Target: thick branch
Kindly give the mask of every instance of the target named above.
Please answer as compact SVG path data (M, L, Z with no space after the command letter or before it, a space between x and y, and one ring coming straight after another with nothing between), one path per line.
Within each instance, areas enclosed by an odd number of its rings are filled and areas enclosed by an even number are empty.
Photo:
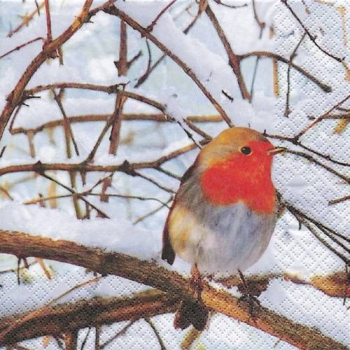
M72 242L32 236L19 232L0 231L1 252L18 256L23 258L33 256L54 260L81 266L105 275L112 274L150 286L181 298L194 301L196 297L191 294L188 281L176 273L168 270L150 261L141 261L136 258L119 253L105 252L99 249L82 246ZM259 315L253 319L250 315L249 308L243 304L235 297L225 291L214 289L205 282L202 294L203 302L211 309L248 324L302 349L347 349L347 347L323 335L319 331L291 321L285 317L274 312L264 307L260 308Z
M68 332L72 332L89 327L96 327L112 323L156 316L156 315L174 312L178 306L179 298L160 291L152 290L128 297L102 298L98 297L88 300L84 300L74 303L43 307L35 311L20 315L16 315L0 319L0 345L2 346L19 342L28 339L49 335L58 336L63 333Z

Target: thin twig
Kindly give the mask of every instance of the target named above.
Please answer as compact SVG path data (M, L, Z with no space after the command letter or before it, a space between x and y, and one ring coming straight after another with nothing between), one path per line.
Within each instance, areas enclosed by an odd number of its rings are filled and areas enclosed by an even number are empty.
M288 149L286 149L285 152L299 156L306 159L319 166L323 168L329 172L333 174L350 184L350 177L338 172L338 171L321 162L315 158L311 155L307 153L302 152Z
M328 116L331 112L339 107L350 98L350 94L344 98L339 102L335 105L333 106L326 112L322 115L316 119L310 124L301 131L295 136L295 139L298 139L309 130Z
M92 0L86 0L83 6L82 12L77 16L72 24L59 36L50 43L44 46L43 50L32 60L19 80L13 90L7 97L7 101L0 118L0 137L1 139L13 112L23 103L23 92L29 82L33 76L38 70L41 65L50 57L86 23L90 21L90 18L100 11L101 11L113 5L112 0L109 1L89 11L89 9L92 3Z
M287 74L287 86L286 99L286 103L284 115L286 117L288 117L291 111L290 108L290 100L291 80L290 82L291 75L291 71L292 63L294 59L296 56L297 50L298 50L306 35L306 32L304 32L298 43L294 49L290 57L290 59L288 63Z
M160 12L152 22L146 29L148 32L152 32L154 27L162 15L178 0L172 0L168 5L163 8L161 12Z
M160 349L162 350L166 350L166 348L164 342L159 333L153 322L152 322L150 318L145 318L145 321L149 324L155 335L159 343Z
M54 89L51 91L53 92L54 98L62 114L63 118L63 125L65 134L66 146L66 147L68 158L71 158L70 145L69 138L72 141L76 155L79 156L79 151L78 146L75 140L71 126L69 120L62 103L62 93L58 94L56 93Z
M277 139L282 141L286 141L298 146L299 146L304 149L311 153L312 153L322 158L335 164L347 167L350 167L350 163L346 162L339 161L335 159L328 154L324 154L309 147L303 144L300 140L295 138L296 137L287 137L279 135L274 135L265 133L266 136L270 138Z
M260 21L259 17L257 13L256 4L256 0L252 0L252 6L253 10L254 18L260 29L259 39L261 39L263 32L263 31L265 27L265 23L261 21Z
M182 68L185 73L190 77L203 93L217 110L222 117L229 126L232 126L232 123L229 117L219 103L206 88L189 66L163 44L154 36L150 33L136 21L129 16L124 12L115 6L112 6L104 10L105 12L118 17L126 22L130 26L134 29L138 31L141 35L145 37L151 41L162 51L172 59L178 66Z
M243 60L250 57L255 56L263 58L270 58L282 62L286 64L289 64L289 60L280 55L271 52L263 51L254 51L252 52L240 55L239 56L241 60ZM304 69L293 63L291 63L291 66L322 89L325 92L331 92L332 88L328 85L320 81Z
M40 10L43 6L44 8L45 3L46 2L42 1L39 6L37 6L35 10L31 13L28 15L24 16L24 18L21 24L19 25L14 29L10 31L7 35L7 37L11 37L16 33L22 29L23 27L28 26L29 23L34 17L37 13L40 14Z
M207 5L205 10L208 17L212 23L224 47L229 60L229 63L233 71L236 76L238 85L240 89L241 94L243 98L248 100L250 99L250 95L246 87L245 81L244 81L240 66L240 60L239 56L234 53L230 44L222 28L220 23L209 5Z
M313 36L306 27L294 11L288 3L287 0L281 0L281 2L285 4L285 5L289 10L304 30L305 32L318 49L328 56L340 63L345 59L343 58L339 58L334 55L331 54L322 48L316 41L316 36Z
M14 52L19 50L28 45L32 43L40 40L44 41L45 39L42 37L38 37L36 38L31 40L23 44L19 45L13 49L12 49L9 51L0 56L0 60L1 59Z
M96 210L99 215L104 218L109 218L109 216L103 212L101 210L84 198L84 196L79 195L76 191L65 185L56 179L48 175L43 172L40 172L40 175L55 183L64 188L70 192L74 195L78 197L87 204L95 210Z

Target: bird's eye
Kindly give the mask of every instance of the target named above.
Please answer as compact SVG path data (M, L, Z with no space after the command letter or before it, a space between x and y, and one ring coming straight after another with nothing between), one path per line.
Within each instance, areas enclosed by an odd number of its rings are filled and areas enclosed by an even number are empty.
M247 146L244 147L243 146L240 150L242 154L243 153L245 155L250 155L252 152L251 148Z

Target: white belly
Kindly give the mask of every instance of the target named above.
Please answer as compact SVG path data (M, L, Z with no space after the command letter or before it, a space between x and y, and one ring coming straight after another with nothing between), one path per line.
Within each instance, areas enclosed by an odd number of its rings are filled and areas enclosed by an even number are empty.
M176 253L183 259L192 264L196 263L201 274L214 274L231 275L237 272L238 269L242 271L254 264L261 256L267 247L274 229L275 223L275 215L261 215L253 214L242 202L234 205L222 207L216 210L208 212L200 221L192 214L188 211L180 206L175 207L169 222L170 234L171 243Z

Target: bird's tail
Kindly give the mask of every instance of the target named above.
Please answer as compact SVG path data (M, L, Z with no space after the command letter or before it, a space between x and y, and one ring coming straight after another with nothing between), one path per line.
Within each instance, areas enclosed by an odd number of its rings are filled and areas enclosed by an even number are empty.
M174 327L177 328L184 329L188 327L192 324L198 331L202 331L205 327L207 323L209 312L207 308L200 299L195 302L182 301L175 315L174 323Z

